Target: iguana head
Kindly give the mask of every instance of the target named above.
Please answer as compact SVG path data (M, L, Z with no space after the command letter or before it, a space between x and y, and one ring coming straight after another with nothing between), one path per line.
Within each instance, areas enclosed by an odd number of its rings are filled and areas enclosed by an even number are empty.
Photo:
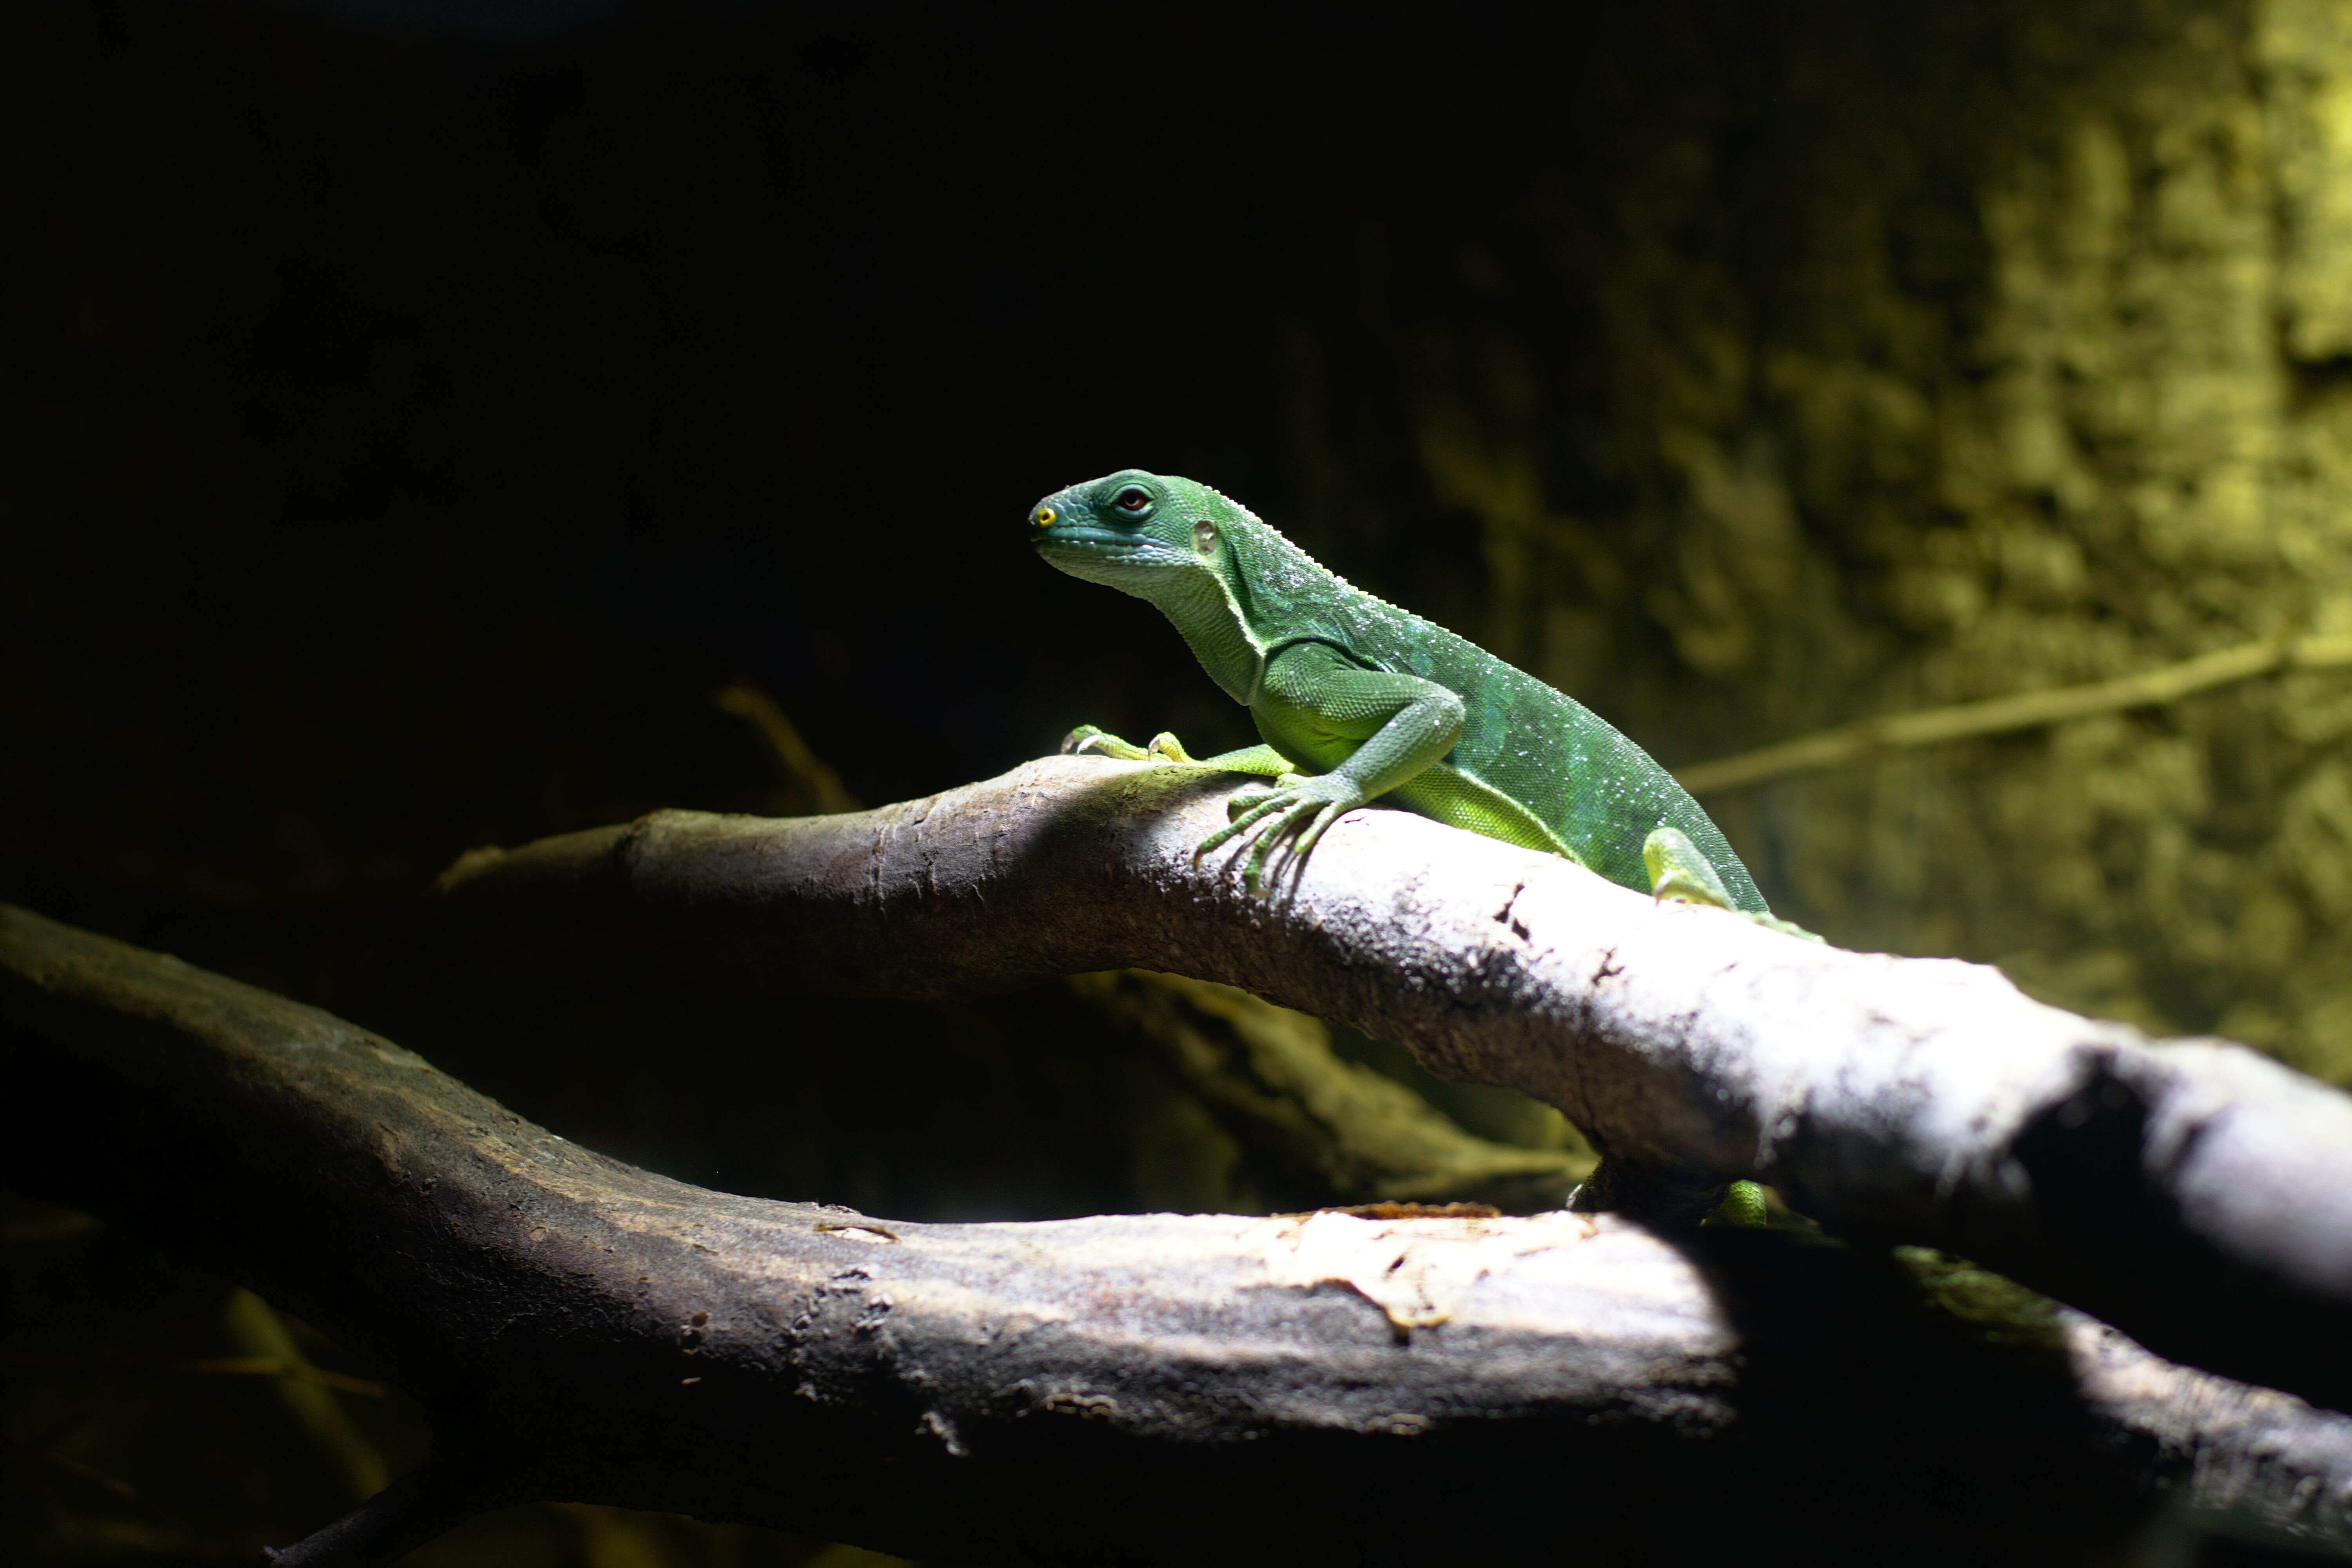
M1032 540L1046 561L1064 572L1158 602L1223 588L1234 566L1231 539L1236 530L1256 524L1255 517L1214 489L1189 479L1129 468L1058 491L1033 506L1030 515Z

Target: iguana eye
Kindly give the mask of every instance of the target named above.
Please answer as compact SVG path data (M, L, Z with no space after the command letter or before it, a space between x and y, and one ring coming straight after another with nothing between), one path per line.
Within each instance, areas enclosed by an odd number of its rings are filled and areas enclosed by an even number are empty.
M1129 487L1121 490L1114 499L1113 504L1120 510L1129 512L1139 512L1146 509L1150 503L1150 496L1139 488Z

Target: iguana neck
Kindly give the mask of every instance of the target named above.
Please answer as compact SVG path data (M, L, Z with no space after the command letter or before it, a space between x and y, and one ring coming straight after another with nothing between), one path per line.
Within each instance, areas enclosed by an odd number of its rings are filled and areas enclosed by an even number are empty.
M1202 575L1189 574L1148 597L1164 613L1189 645L1212 679L1236 701L1247 705L1255 699L1263 672L1263 643L1222 584Z

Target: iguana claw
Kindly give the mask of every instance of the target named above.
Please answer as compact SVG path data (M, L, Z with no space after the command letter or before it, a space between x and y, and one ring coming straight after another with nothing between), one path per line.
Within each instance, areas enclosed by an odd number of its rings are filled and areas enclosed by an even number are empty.
M1097 726L1087 724L1073 729L1061 743L1062 755L1099 755L1123 761L1150 761L1188 764L1197 763L1172 732L1163 731L1154 736L1147 747L1139 747Z
M1124 761L1146 761L1149 755L1145 749L1137 747L1118 737L1091 724L1082 724L1072 730L1064 739L1059 751L1066 755L1099 755Z
M1303 861L1329 826L1346 811L1364 802L1362 788L1340 773L1304 775L1293 773L1282 775L1272 791L1247 791L1232 797L1227 805L1234 817L1227 826L1204 838L1195 851L1195 861L1235 837L1247 835L1254 842L1244 873L1244 886L1255 892L1268 856L1276 844L1297 831L1299 836L1292 852L1295 860Z

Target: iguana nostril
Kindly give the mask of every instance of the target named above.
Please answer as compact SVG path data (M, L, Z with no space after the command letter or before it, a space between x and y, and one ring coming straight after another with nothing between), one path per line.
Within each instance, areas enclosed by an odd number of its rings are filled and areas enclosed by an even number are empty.
M1034 515L1033 521L1036 527L1043 528L1050 526L1055 521L1056 515L1053 508L1047 507L1040 507Z

